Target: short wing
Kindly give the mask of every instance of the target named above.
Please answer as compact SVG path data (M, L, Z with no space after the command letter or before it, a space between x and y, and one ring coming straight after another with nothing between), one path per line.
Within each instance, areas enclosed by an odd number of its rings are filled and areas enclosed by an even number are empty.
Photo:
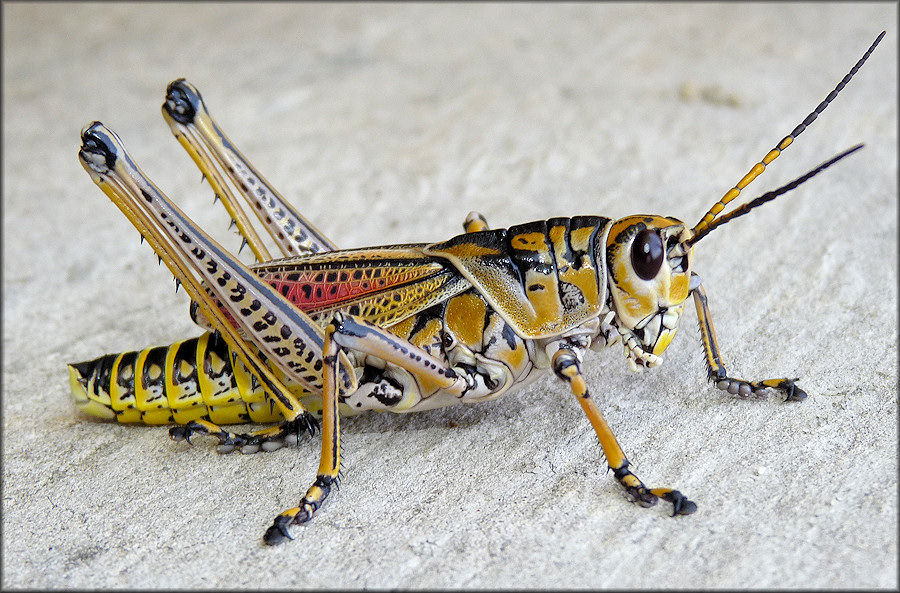
M389 327L412 315L468 289L472 285L448 262L442 258L426 255L423 250L425 243L334 251L271 261L251 266L252 270L308 315L321 324L330 312L341 310L360 317L382 327Z

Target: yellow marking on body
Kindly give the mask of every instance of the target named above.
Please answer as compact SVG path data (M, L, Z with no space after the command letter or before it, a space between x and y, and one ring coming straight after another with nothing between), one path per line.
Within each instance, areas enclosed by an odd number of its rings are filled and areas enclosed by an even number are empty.
M237 424L246 423L248 419L246 411L246 407L242 404L231 404L220 406L209 406L208 411L210 420L214 423L219 424Z
M465 346L470 349L480 347L483 337L483 331L487 306L483 299L477 294L465 293L452 298L447 304L444 317L450 331Z
M570 270L572 262L566 259L568 248L566 241L566 227L562 225L555 225L548 228L548 236L552 245L551 252L555 260L557 271L561 278L563 270Z
M96 417L109 420L116 417L116 412L99 402L91 399L76 402L78 410L86 414Z
M142 422L142 416L140 411L135 408L129 408L116 412L116 418L119 423L137 423Z
M495 311L489 315L489 317L483 332L482 342L485 349L480 353L489 360L502 362L507 368L511 380L522 375L526 370L530 361L528 354L527 347L518 335L506 336L507 323L500 314Z
M210 409L214 406L225 406L233 396L233 391L230 387L230 378L227 385L218 383L226 377L221 376L214 380L207 371L206 365L209 364L217 375L225 368L226 361L206 347L202 353L198 349L198 362L200 366L198 376L201 391L204 395L203 400ZM231 422L214 420L214 422L227 424Z
M421 348L432 355L440 356L442 345L442 337L444 325L440 319L432 318L416 331L414 335L404 335L394 332L394 327L389 328L390 331L399 337L406 339L416 346ZM411 319L415 320L416 316Z
M562 317L563 308L559 299L558 286L555 278L530 270L525 273L524 283L527 297L535 312L535 320L531 322L539 327L546 327L558 324Z
M783 151L786 148L790 145L791 145L794 139L792 136L788 136L784 138L779 146L779 149Z
M257 381L255 387L253 377L249 370L239 361L234 361L232 365L232 371L237 389L245 403L253 403L260 402L265 400L265 391L262 385ZM202 352L205 351L205 341L203 341L203 347L198 343L198 356L202 356ZM209 333L202 339L208 341ZM269 368L275 374L271 365ZM202 375L202 371L198 374Z
M210 370L217 375L221 374L226 365L226 361L221 358L217 353L210 351L207 356L210 366Z
M183 359L176 364L175 357L183 341L179 341L169 346L165 361L166 368L173 371L166 374L164 383L169 408L173 410L185 410L197 406L201 406L205 409L199 387L199 382L195 382L191 391L191 384L187 382L175 384L176 374L180 377L190 376L195 370L195 366ZM192 358L196 362L196 355Z
M179 368L178 369L181 376L189 375L196 367L185 360L181 360L179 364Z
M548 228L547 234L554 247L554 252L559 253L563 253L565 250L565 242L566 226L557 224Z
M617 257L613 270L613 278L619 290L615 293L617 305L624 308L628 318L639 319L644 317L657 309L656 295L646 286L646 282L632 273L625 257Z
M128 363L123 367L119 368L117 376L123 381L129 382L134 380L135 371L134 362Z
M205 405L201 405L196 407L182 410L174 409L172 411L173 419L176 424L187 424L192 421L198 421L204 418L208 411Z
M133 385L134 368L131 363L126 363L125 367L120 366L125 354L120 354L113 363L111 371L110 392L111 406L114 411L123 411L127 409L134 409L134 392L120 383L120 381ZM126 421L139 421L140 415L138 411L138 419Z
M666 350L676 334L676 330L662 329L652 351L653 355L659 356Z
M499 354L499 356L513 371L517 375L520 373L525 365L529 360L527 353L527 349L521 344L517 342L516 347L508 349L505 351Z
M570 244L574 250L587 252L590 248L590 239L596 229L593 227L584 227L570 231Z
M540 232L533 232L529 233L520 233L510 238L511 248L530 251L545 251L547 246L546 245L545 235Z
M438 251L437 254L441 255L445 254L459 258L473 258L489 256L495 257L502 254L499 250L482 246L467 242L463 242Z
M413 328L417 320L417 316L413 315L402 320L390 327L390 332L407 340L410 336Z
M514 266L500 248L482 248L467 242L448 245L439 244L426 248L425 253L449 259L465 278L478 288L489 304L503 316L518 335L531 338L550 337L566 329L560 310L555 274L551 273L553 277L530 270L523 282ZM543 233L523 233L509 240L518 247L528 246L527 251L533 251L533 239L544 237ZM545 246L544 250L539 252L541 263L552 268L553 262ZM529 286L539 284L541 288L529 291ZM463 235L452 240L458 241L469 236ZM548 308L548 297L553 301ZM552 291L547 289L552 282ZM536 294L540 290L546 294Z
M149 348L139 352L134 366L134 395L135 407L143 412L149 410L158 408L159 406L150 403L152 395L148 389L144 386L144 376L146 360L151 349Z
M167 408L155 409L143 411L141 415L141 422L148 425L160 425L169 424L173 421L172 411Z
M596 271L592 266L585 266L577 270L573 267L569 267L565 272L560 274L560 280L567 282L579 288L591 310L594 310L601 305L600 300L599 288Z
M688 298L690 290L690 279L688 273L682 274L673 274L671 277L671 283L669 289L669 294L668 299L670 303L677 303L685 301Z
M564 257L568 249L566 242L566 227L562 225L554 225L549 229L548 234L553 245L553 251L556 256L556 263L559 279L579 288L586 301L582 306L575 308L570 307L566 310L578 317L588 312L593 312L599 304L598 286L596 272L590 262L589 258L585 257L585 261L581 262L568 261ZM594 229L589 226L587 236L588 240ZM587 245L583 248L572 246L573 249L586 251ZM580 263L581 267L576 269L576 264Z
M541 264L551 271L540 271L530 266L524 273L523 284L526 296L534 309L534 318L528 321L533 327L550 328L560 325L563 318L563 307L559 297L559 289L557 279L553 273L554 263L544 232L524 232L509 238L512 249L536 252Z
M113 419L116 415L114 411L110 408L109 397L108 393L95 394L90 387L93 383L89 383L87 387L81 383L79 372L70 364L69 367L70 388L77 408L84 413L97 417L108 419Z

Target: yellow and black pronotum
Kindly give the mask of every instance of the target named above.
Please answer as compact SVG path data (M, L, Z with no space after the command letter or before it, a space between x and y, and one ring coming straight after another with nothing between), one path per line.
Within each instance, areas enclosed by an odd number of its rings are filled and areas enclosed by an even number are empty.
M169 433L178 441L199 434L216 436L221 452L273 450L316 431L319 424L311 412L321 413L322 447L318 474L298 506L280 514L264 536L272 545L290 537L289 526L310 520L336 482L340 466L340 415L370 410L406 412L493 399L549 370L567 383L592 424L613 473L635 502L648 507L661 498L673 504L674 514L692 514L697 506L675 489L646 487L630 470L628 460L590 394L581 369L584 352L620 342L632 369L657 366L676 332L689 295L696 308L709 379L732 394L749 395L773 388L792 401L807 397L791 378L750 381L730 376L722 364L705 290L692 268L693 247L712 230L789 191L862 146L848 149L788 184L722 215L723 209L817 118L860 68L883 37L883 32L826 99L690 228L678 219L642 214L617 220L596 216L557 218L494 230L475 212L464 223L465 233L443 242L339 250L281 197L228 140L207 111L198 91L183 79L170 84L162 111L171 129L214 188L260 263L247 267L205 234L144 176L114 133L96 121L83 131L79 158L90 176L131 221L192 298L192 318L208 332L170 346L112 355L70 365L71 387L79 410L123 422L176 423ZM231 188L249 204L281 252L281 258L272 257ZM216 424L279 421L278 426L246 434L229 433Z

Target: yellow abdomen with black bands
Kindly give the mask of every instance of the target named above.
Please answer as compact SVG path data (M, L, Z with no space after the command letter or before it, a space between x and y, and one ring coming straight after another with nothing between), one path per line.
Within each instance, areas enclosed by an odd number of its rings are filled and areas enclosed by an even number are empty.
M198 337L174 343L170 346L106 355L93 360L69 365L71 391L76 405L84 413L106 419L116 419L121 423L170 424L185 424L193 420L206 419L218 424L259 423L280 421L284 418L265 396L264 391L239 360L234 360L225 342L210 332Z

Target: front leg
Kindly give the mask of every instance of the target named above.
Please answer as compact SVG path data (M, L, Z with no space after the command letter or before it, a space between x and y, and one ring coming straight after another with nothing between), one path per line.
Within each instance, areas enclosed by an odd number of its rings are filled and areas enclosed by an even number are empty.
M708 374L708 380L715 382L717 388L727 391L733 395L748 396L752 394L760 395L768 389L774 389L783 393L787 401L801 401L808 396L805 392L794 384L799 378L790 379L786 378L769 379L760 381L748 381L739 378L729 377L720 357L719 349L706 294L699 276L692 273L691 278L691 290L697 312L702 344L704 352Z
M581 369L579 357L573 349L562 347L553 356L552 363L555 374L567 382L593 427L598 437L609 466L615 476L625 489L632 501L644 507L654 506L659 497L673 504L673 515L685 515L694 513L697 509L696 505L677 490L669 488L648 488L629 469L630 464L610 427L591 397Z

